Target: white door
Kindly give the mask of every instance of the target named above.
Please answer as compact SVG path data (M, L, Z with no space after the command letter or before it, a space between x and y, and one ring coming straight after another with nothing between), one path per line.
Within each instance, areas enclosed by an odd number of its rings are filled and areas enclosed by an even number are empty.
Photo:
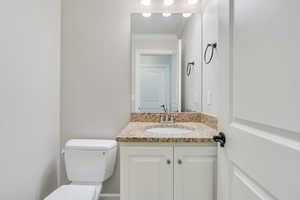
M140 112L162 112L161 105L165 105L167 109L170 104L170 84L169 80L170 72L170 66L166 65L140 65L138 70L139 92L138 90L139 97L137 102L139 103L138 108Z
M173 200L173 146L144 147L130 147L122 146L121 151L121 200Z
M219 148L219 172L221 172L219 188L219 199L234 200L300 200L300 194L300 77L299 57L300 49L300 11L300 0L274 0L270 1L260 0L219 0L219 36L218 51L221 75L221 96L222 102L220 112L220 129L227 135L227 142L224 148Z
M204 145L202 146L175 146L174 151L174 200L216 200L216 194L215 196L216 188L216 145Z

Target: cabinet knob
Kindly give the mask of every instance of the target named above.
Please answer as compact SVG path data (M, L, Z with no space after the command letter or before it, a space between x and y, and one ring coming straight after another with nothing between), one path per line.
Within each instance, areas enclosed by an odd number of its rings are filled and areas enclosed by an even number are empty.
M167 164L171 164L171 160L169 158L167 161Z
M182 160L180 159L178 159L178 164L181 165L182 164Z

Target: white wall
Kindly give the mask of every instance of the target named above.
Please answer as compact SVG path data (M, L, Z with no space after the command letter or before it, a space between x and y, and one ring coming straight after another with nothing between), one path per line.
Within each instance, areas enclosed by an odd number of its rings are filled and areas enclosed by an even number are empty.
M177 40L178 41L177 35L173 34L135 34L137 35L133 35L133 49L143 49L166 50L177 51L178 44Z
M145 9L141 5L139 0L63 0L63 11L62 73L62 134L63 144L67 139L74 138L114 138L128 122L131 109L131 86L130 43L130 14L136 12L140 12ZM114 177L105 184L104 192L113 193L119 193L119 169L117 168ZM181 4L177 4L167 9L173 11L192 11L199 10L199 8L181 8ZM165 11L166 7L160 1L148 9L159 12Z
M60 60L59 56L60 42L60 0L28 0L24 1L12 0L2 0L0 10L0 22L1 26L0 49L0 132L1 136L0 147L0 199L7 200L15 200L19 199L30 200L38 200L42 199L57 186L57 165L59 145L59 71Z
M217 24L218 17L217 8L218 0L211 0L203 4L203 14L194 15L187 23L182 36L183 46L183 55L182 64L183 62L182 71L184 72L183 77L183 90L182 103L185 110L200 111L212 115L217 115L218 105L218 69L217 52L216 50L214 58L210 64L205 64L203 60L203 56L207 43L212 43L218 40L217 33L218 35ZM191 77L185 75L187 63L194 61L195 65L192 69ZM210 94L210 102L207 100Z
M218 51L216 50L214 54L213 60L208 64L203 63L203 96L202 100L203 106L203 112L212 115L217 115L218 109L218 100L219 102L218 93L219 93L218 88L218 71L219 73L218 64ZM214 43L218 41L218 0L210 0L206 5L203 15L203 51L204 51L208 43ZM207 59L209 57L211 51L208 51ZM208 98L210 98L210 103L208 99Z
M189 110L201 112L201 101L202 79L202 23L202 19L201 14L195 14L187 22L182 35L182 95L182 101L183 107L185 111ZM191 74L188 78L186 72L186 67L188 62L196 62L192 69Z

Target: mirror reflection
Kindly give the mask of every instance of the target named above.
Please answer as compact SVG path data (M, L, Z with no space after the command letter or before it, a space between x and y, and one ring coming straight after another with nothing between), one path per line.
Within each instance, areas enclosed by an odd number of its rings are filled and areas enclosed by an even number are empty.
M184 13L158 13L145 15L139 13L131 15L132 35L132 70L133 74L132 79L132 112L178 112L201 111L201 40L201 16L197 14Z

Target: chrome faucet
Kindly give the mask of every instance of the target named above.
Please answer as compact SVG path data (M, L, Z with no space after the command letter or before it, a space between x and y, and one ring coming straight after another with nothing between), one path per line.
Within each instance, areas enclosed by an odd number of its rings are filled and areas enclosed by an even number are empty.
M163 110L165 114L162 114L160 117L160 123L175 123L176 121L176 115L174 114L170 114L170 111L169 113L167 107L163 104L162 103L161 107Z
M171 123L175 123L176 121L176 116L175 114L171 114L168 112L169 113L162 114L160 117L160 123L168 124Z

